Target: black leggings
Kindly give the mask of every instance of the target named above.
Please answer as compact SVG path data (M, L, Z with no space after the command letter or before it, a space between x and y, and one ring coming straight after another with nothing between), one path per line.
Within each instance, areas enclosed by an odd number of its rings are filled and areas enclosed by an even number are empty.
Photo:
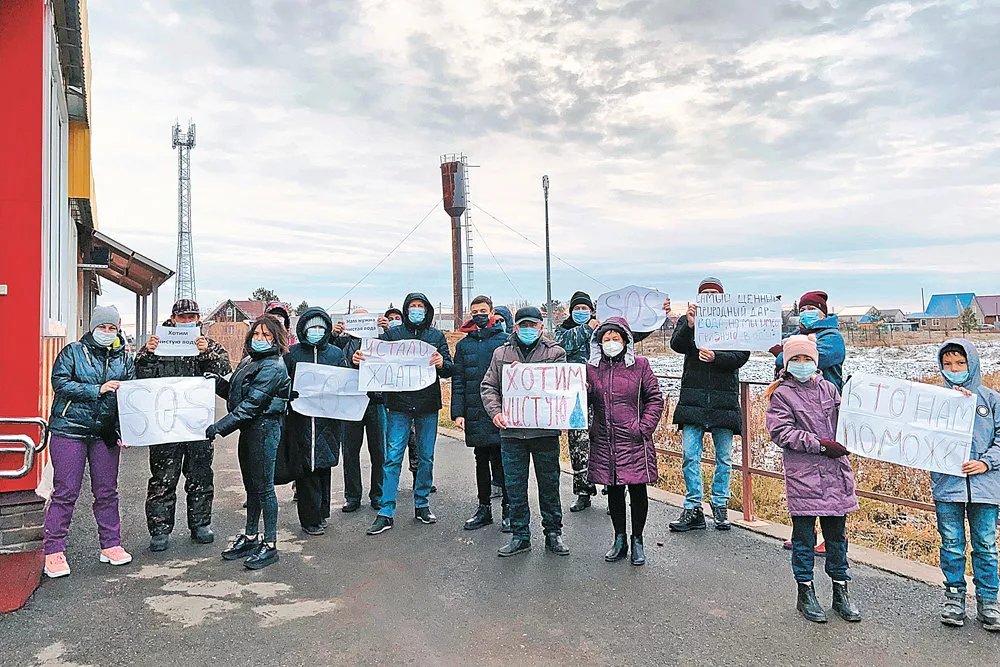
M648 497L646 484L630 484L626 486L622 485L607 486L608 502L615 534L626 534L625 492L627 487L631 505L632 534L637 537L642 536L648 513Z

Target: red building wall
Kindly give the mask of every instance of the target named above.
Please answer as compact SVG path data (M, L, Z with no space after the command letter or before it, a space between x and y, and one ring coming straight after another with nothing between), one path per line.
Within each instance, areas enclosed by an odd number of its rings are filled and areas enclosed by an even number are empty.
M0 0L0 114L0 285L7 285L8 294L0 297L0 417L41 416L42 368L43 239L42 226L43 86L47 80L43 62L45 19L43 0ZM37 465L34 473L20 480L0 480L0 492L36 489L42 469ZM20 468L20 455L7 455L0 463L3 468ZM25 432L23 427L2 432Z

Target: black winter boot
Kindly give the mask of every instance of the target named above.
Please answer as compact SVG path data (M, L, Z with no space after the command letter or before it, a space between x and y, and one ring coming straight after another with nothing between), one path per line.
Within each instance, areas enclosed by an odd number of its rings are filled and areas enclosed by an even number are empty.
M479 505L474 515L465 522L464 527L465 530L476 530L494 523L491 505Z
M163 534L161 535L152 535L150 542L150 551L157 552L165 551L168 547L169 543L169 534Z
M617 534L616 532L612 548L605 554L605 562L618 562L628 556L629 550L626 541L627 534Z
M823 609L818 602L813 585L810 581L809 583L798 583L797 609L807 620L817 623L823 623L827 622L827 617Z
M982 624L984 629L988 631L1000 631L1000 606L997 601L985 601L981 599L977 599L977 620Z
M646 560L644 552L643 538L640 536L633 535L631 541L631 547L632 551L631 562L632 566L641 566L645 564Z
M965 592L952 587L946 587L945 594L945 599L942 605L940 620L942 624L956 627L960 627L964 626L966 615L966 597Z
M861 613L851 600L848 591L848 586L846 581L833 581L833 610L842 618L846 621L853 622L858 622L862 620Z
M568 556L571 552L564 542L561 535L555 534L548 534L545 539L545 548L553 554L561 556Z
M214 542L214 533L210 526L200 526L191 530L191 540L199 544L210 544Z
M718 506L712 505L712 512L716 530L727 531L731 529L731 524L728 518L728 510L726 506Z
M706 523L702 507L696 508L684 509L680 515L679 519L669 524L669 529L674 532L686 532L692 530L702 530L706 529Z
M512 533L511 522L510 509L510 505L502 505L502 519L500 531L502 533L508 534Z
M592 504L590 495L579 495L576 500L570 508L570 511L574 513L580 512L591 507Z
M527 552L531 550L531 544L529 540L514 537L509 544L498 549L498 557L510 557L518 554Z

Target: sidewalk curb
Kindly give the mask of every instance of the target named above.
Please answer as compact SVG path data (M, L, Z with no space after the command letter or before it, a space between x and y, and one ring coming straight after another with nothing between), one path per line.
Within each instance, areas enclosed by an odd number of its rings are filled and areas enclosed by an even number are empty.
M926 584L935 588L941 588L942 575L938 568L909 560L873 549L862 546L851 544L849 548L851 561L894 575ZM791 526L760 520L745 522L739 513L739 518L731 519L732 524L744 530L781 542L789 540L791 536ZM649 499L678 508L683 508L683 496L654 487L649 485L648 492ZM439 426L439 432L444 435L464 442L464 432ZM561 462L562 472L572 475L572 469L567 463ZM711 507L704 504L706 514L711 515Z

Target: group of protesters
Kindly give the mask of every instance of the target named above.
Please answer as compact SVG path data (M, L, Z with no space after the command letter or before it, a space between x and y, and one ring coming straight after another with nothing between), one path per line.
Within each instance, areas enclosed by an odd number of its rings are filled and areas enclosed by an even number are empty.
M443 406L440 379L451 378L450 415L474 451L477 505L463 529L478 530L494 524L492 499L501 499L500 531L511 535L497 555L508 558L531 550L528 469L534 465L546 551L566 557L560 494L560 430L510 427L505 420L503 368L512 364L585 364L589 413L588 428L567 431L575 499L570 512L587 511L600 484L606 493L614 538L604 560L646 564L643 533L648 511L647 487L659 478L654 436L664 410L662 390L647 359L635 353L640 338L621 317L599 321L593 299L582 291L570 299L569 316L548 337L540 309L526 305L514 313L483 295L473 300L453 357L444 334L434 326L434 307L424 294L412 293L377 319L381 340L420 340L433 347L434 382L420 390L373 393L362 419L354 423L296 413L291 379L299 362L359 368L366 358L360 341L319 307L302 312L293 333L288 308L275 302L250 325L235 371L223 346L202 335L197 338L197 357L158 356L155 335L131 358L115 307L96 307L87 334L61 351L53 369L54 400L50 425L54 487L44 522L45 573L52 578L70 574L64 548L85 465L89 463L102 562L123 566L133 558L122 546L117 486L120 441L115 394L121 382L138 378L208 377L227 404L227 414L207 428L204 440L149 447L150 476L145 508L152 552L169 548L180 473L184 473L188 527L194 543L212 544L213 440L239 430L238 456L246 495L246 527L221 555L256 570L278 562L276 483L295 481L298 517L306 535L323 535L330 517L331 469L344 460L344 513L359 511L363 497L360 454L366 441L371 463L368 499L377 516L366 533L377 536L393 528L404 453L409 451L415 521L428 525L438 521L430 508L438 415ZM787 504L792 519L791 562L797 589L796 608L810 622L828 621L813 586L815 556L823 552L833 585L833 612L848 622L863 618L848 590L846 515L859 509L849 452L836 437L846 349L825 292L812 291L798 299L799 330L774 347L776 380L767 390L767 430L783 453ZM978 353L970 341L956 338L941 345L937 359L945 384L978 402L970 458L960 476L932 473L945 587L940 622L958 627L966 621L966 544L971 542L978 619L987 630L1000 630L996 536L1000 490L1000 395L983 386ZM706 432L711 434L716 462L708 503L715 529L728 531L732 440L741 427L739 372L751 353L698 348L695 336L696 304L677 320L669 345L685 358L680 393L672 421L681 429L686 493L681 514L668 528L677 533L707 529L701 463ZM194 300L180 299L164 326L199 327L200 311ZM723 293L722 281L706 277L698 293ZM817 521L824 543L817 546Z

